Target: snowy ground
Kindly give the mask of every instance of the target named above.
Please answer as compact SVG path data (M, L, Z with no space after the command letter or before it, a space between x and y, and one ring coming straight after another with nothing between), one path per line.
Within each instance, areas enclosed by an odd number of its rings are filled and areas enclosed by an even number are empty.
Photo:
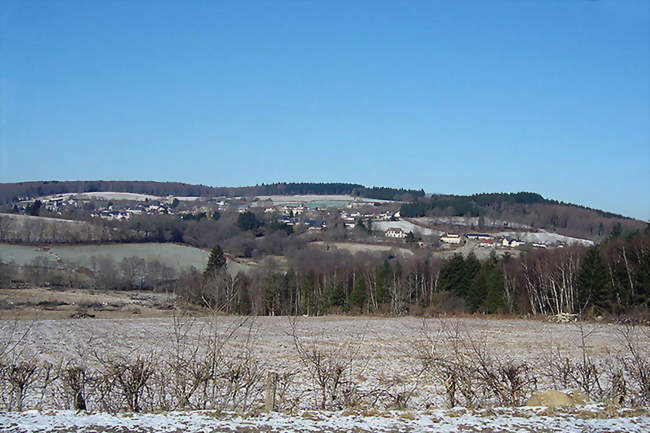
M505 232L494 233L493 235L498 236L518 238L526 242L533 243L553 244L557 243L574 244L581 244L586 246L590 246L594 244L594 242L590 240L572 237L546 231L532 232L519 232L503 231Z
M432 407L445 407L444 391L436 380L421 373L421 365L414 350L417 344L423 342L423 326L434 335L444 328L449 329L457 327L477 341L484 342L495 355L517 360L523 360L541 372L557 350L576 360L582 355L579 346L581 330L588 334L588 350L596 362L605 363L611 354L621 351L619 329L614 325L587 324L583 326L526 320L464 319L437 319L358 317L329 316L301 318L296 323L297 333L307 346L334 351L343 359L352 359L354 364L349 376L362 391L385 390L395 395L399 393L411 393L407 407L416 410ZM89 350L83 345L89 341L107 353L156 353L163 356L173 348L174 324L171 318L136 319L87 319L45 320L20 322L27 332L22 344L27 350L26 355L56 363L59 359L69 359ZM286 317L257 317L237 332L230 345L234 350L249 341L255 357L263 370L296 374L290 385L292 395L301 400L298 406L305 408L317 407L318 395L310 392L314 385L306 371L302 369L291 334L291 320ZM199 343L206 330L208 319L200 319L193 323L187 334ZM224 332L240 318L216 317L216 332ZM449 341L443 338L439 340L434 350L441 352L450 350ZM650 332L640 336L645 347L650 343ZM552 387L540 376L539 389ZM386 393L386 400L378 402L378 406L391 406L390 399ZM0 321L0 334L10 329L5 322Z
M414 256L414 252L406 248L400 248L389 245L373 244L349 242L330 242L316 241L309 244L312 246L316 246L331 251L332 248L336 248L341 250L345 250L351 253L366 252L386 252L395 251L399 252L403 257Z
M398 221L372 221L372 229L379 231L385 231L391 228L398 228L402 229L405 233L412 232L416 235L422 235L426 236L435 235L439 235L443 233L435 230L420 226L408 221L402 220Z
M388 200L373 199L342 194L319 195L313 194L306 194L304 195L265 195L255 196L259 200L270 200L277 204L301 202L320 201L352 201L379 202L395 203L394 201Z
M126 192L85 192L83 193L66 193L40 197L41 200L48 200L62 198L68 199L73 198L93 199L104 200L126 200L135 201L158 200L162 199L162 197L152 195Z
M47 401L40 405L27 401L27 407L41 407L42 411L0 412L0 432L6 432L189 432L237 431L244 432L431 432L435 431L500 432L650 432L650 414L648 409L623 409L592 403L582 407L565 409L529 408L447 409L443 391L437 381L423 373L414 348L423 342L423 329L428 329L433 336L443 329L458 329L485 345L497 356L526 362L540 372L558 350L575 360L581 357L580 338L584 332L588 352L597 363L607 363L613 353L621 352L620 326L610 324L565 324L516 319L505 320L469 318L435 319L329 316L299 318L295 324L296 333L306 346L337 353L343 359L350 357L354 365L347 378L357 383L361 391L384 390L386 401L362 402L355 409L332 412L311 410L319 405L314 383L300 363L292 337L292 321L286 317L255 317L239 329L226 349L235 352L248 342L262 372L294 373L287 395L275 401L288 413L244 415L229 412L195 411L136 414L78 413L62 410L48 410L51 406ZM10 332L26 336L20 345L27 350L23 355L53 362L87 355L89 343L107 353L155 353L163 356L173 348L174 320L169 318L111 320L97 319L20 321L18 331L14 322L0 321L0 339ZM212 319L201 318L190 323L187 336L200 345L208 322L218 325L208 331L224 334L242 318L220 316ZM390 395L413 393L404 411L385 410L391 406ZM444 338L426 348L438 352L450 351L449 343ZM650 333L644 328L639 336L641 348L650 345ZM553 388L546 378L540 376L538 386L541 390ZM263 406L263 395L250 406L253 412Z
M418 413L393 411L389 412L363 411L328 412L313 411L290 414L272 413L251 416L201 411L189 412L171 412L160 414L133 414L77 413L70 411L40 412L36 411L0 413L0 430L7 433L66 432L197 432L353 432L361 433L376 432L520 432L650 432L650 415L648 409L632 410L613 410L600 406L589 406L580 409L514 408L496 408L473 411L461 409L423 411Z

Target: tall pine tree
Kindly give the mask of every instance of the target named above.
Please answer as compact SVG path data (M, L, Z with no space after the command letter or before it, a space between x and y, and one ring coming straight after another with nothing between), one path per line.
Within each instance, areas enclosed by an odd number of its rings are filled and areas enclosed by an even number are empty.
M588 250L577 277L578 301L578 306L581 312L592 305L597 313L602 313L610 310L610 290L607 269L598 247L594 246Z

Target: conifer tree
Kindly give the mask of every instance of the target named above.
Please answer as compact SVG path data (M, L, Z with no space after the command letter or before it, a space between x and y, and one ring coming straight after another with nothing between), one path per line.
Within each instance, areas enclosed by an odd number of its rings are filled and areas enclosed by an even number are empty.
M597 312L604 312L610 310L610 290L607 269L601 256L599 248L595 246L590 248L585 257L577 277L578 301L578 307L582 312L589 306L593 306Z
M204 277L208 278L216 276L217 273L222 270L226 271L227 262L224 253L222 249L218 244L212 250L209 257L208 263L204 272Z

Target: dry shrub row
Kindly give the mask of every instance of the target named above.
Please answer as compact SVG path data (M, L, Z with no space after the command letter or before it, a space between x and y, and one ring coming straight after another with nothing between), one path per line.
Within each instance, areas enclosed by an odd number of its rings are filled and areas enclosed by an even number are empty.
M608 352L606 358L596 361L589 353L588 340L593 330L588 332L582 323L577 324L580 333L579 356L577 360L558 348L547 354L541 365L534 364L529 361L499 354L499 348L489 348L485 342L474 337L459 322L449 323L443 322L437 330L428 329L425 322L422 334L424 338L416 347L415 355L420 359L426 372L437 381L450 407L459 405L473 408L489 406L518 406L525 403L544 378L557 389L582 391L589 399L621 405L641 406L650 404L650 349L642 344L641 336L649 332L647 327L642 328L624 324L618 328L618 342L622 350L616 353Z
M339 410L345 408L408 408L425 379L433 379L450 407L520 406L525 402L543 379L560 389L578 389L593 400L625 405L640 406L650 404L650 364L647 347L643 346L641 337L649 329L631 326L619 327L621 349L598 362L588 352L589 333L580 325L580 357L573 358L557 349L540 365L502 355L468 332L460 322L441 322L438 328L430 330L423 321L422 338L416 342L407 342L412 351L406 354L413 360L400 377L386 377L369 389L363 379L368 363L359 353L364 341L365 331L343 343L327 341L323 337L301 334L297 322L292 320L290 333L299 363L287 366L275 376L275 409L290 411L298 407ZM27 331L20 329L2 329L5 339L0 344L0 409L18 411L30 408L67 408L82 410L146 412L201 409L249 411L260 409L268 368L256 353L253 320L248 318L233 319L227 326L216 320L198 323L190 317L176 316L173 322L172 344L158 351L134 350L130 353L120 354L105 351L105 346L96 341L90 341L73 357L51 364L26 355L20 341ZM310 379L307 387L300 385L296 379L300 374Z

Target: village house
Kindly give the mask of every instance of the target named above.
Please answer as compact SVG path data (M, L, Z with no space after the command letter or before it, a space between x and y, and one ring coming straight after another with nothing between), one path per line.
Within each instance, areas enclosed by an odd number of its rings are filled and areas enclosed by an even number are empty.
M444 234L440 239L441 242L451 244L460 244L462 240L459 234Z
M408 233L404 232L401 228L389 228L385 233L385 237L402 239L406 238L407 234Z
M485 233L467 233L465 236L469 239L477 240L486 239L491 239L491 237L489 234Z
M514 238L505 238L502 241L502 245L505 247L517 248L515 247L525 244L522 240Z
M491 238L479 238L479 247L491 247L495 245L495 239Z

